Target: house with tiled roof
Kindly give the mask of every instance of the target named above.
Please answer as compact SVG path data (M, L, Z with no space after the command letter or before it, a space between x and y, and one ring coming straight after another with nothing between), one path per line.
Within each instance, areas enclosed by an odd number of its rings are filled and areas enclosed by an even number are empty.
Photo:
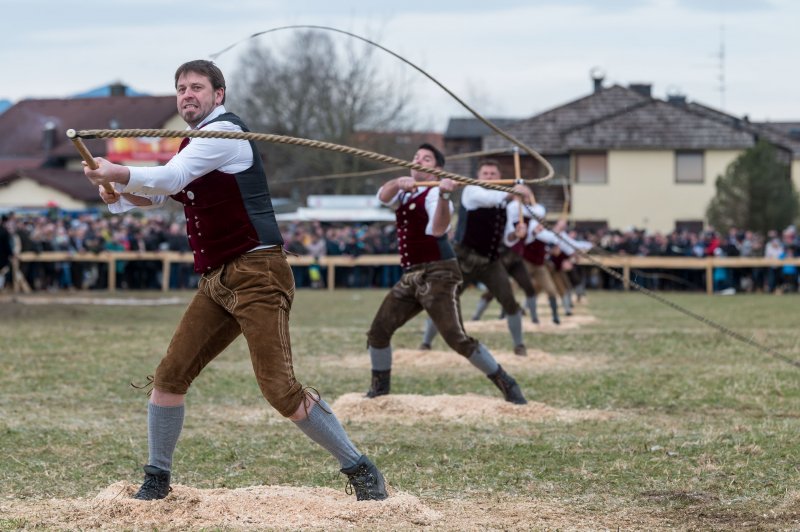
M0 209L38 208L56 205L66 210L80 210L99 205L98 193L88 182L83 174L80 157L73 144L66 136L67 129L159 128L170 129L184 129L187 125L178 117L174 96L127 96L125 91L111 92L112 96L59 99L24 99L0 114ZM93 155L128 164L151 165L160 164L175 152L174 139L149 141L145 142L131 139L95 140L85 140L87 147Z
M664 100L653 97L649 84L614 85L605 88L596 78L593 93L532 117L506 124L505 131L544 155L556 170L556 179L533 187L537 199L547 207L552 216L565 211L576 225L585 227L636 228L665 232L682 227L700 229L704 226L706 206L715 193L715 181L737 157L761 139L771 142L787 163L795 159L800 144L778 128L767 128L676 96ZM482 147L485 151L511 148L509 141L491 131L482 137ZM524 178L538 177L544 172L532 157L522 154L521 165ZM513 163L511 155L499 155L504 176L513 177ZM797 163L793 163L793 176L799 176ZM445 134L446 148L449 140Z

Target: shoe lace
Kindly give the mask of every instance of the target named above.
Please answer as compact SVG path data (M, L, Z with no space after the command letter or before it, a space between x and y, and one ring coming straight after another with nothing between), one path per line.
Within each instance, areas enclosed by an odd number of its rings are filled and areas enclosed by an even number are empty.
M322 399L319 391L312 387L307 386L302 389L303 396L309 399L324 412L327 414L332 414L332 412L324 408L320 403ZM309 407L308 403L303 399L303 404L306 417L308 417L309 413Z
M153 389L152 387L154 383L154 375L146 375L146 383L139 385L132 383L131 381L130 386L138 390L150 389L146 393L147 396L150 397L152 393Z
M154 491L158 489L160 482L158 478L154 475L147 475L141 487L141 491Z
M140 492L148 493L155 492L159 492L160 490L166 482L162 479L155 475L146 475L143 483L140 489ZM173 490L172 486L168 485L167 488L167 493L172 492Z
M374 483L374 478L370 472L364 466L360 466L355 472L347 475L348 479L345 488L345 493L350 496L354 493L358 494L366 490L371 480Z

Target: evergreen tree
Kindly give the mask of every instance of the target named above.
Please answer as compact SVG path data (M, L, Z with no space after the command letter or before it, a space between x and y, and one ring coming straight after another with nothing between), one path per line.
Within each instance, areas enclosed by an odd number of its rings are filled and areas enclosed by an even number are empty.
M745 152L728 166L724 175L719 176L716 181L716 194L709 204L707 214L708 223L723 233L733 227L747 229L764 234L773 229L780 230L794 222L800 209L800 202L790 175L789 165L780 162L775 147L764 141L759 141L756 145Z

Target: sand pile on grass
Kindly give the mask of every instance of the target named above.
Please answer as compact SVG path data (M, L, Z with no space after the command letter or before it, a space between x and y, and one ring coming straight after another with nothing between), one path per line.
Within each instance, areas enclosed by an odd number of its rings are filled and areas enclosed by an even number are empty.
M535 324L527 317L522 318L523 332L528 333L564 333L577 330L583 327L597 322L596 316L585 314L576 314L572 316L561 316L561 323L558 325L553 323L549 310L548 311L539 313L539 324ZM470 334L489 333L503 332L508 330L507 320L503 319L485 319L478 321L464 321L465 330Z
M197 489L180 485L173 485L173 491L166 499L158 501L137 501L130 498L138 487L127 482L116 482L101 492L94 499L15 501L12 507L2 508L5 519L17 519L21 528L121 530L126 529L193 529L217 528L243 530L284 529L343 529L352 527L409 529L433 525L441 518L439 513L429 508L413 496L403 493L390 492L390 498L384 501L356 501L354 495L347 495L342 489L271 486L259 486L235 489Z
M672 522L657 509L650 509L593 494L583 501L574 497L567 500L511 497L475 492L466 487L464 496L435 499L426 503L411 495L391 490L388 500L359 502L341 491L325 488L262 486L234 489L214 489L204 490L175 485L172 493L165 500L146 502L129 499L136 486L118 481L99 493L96 497L84 499L6 500L0 502L0 523L9 529L86 530L184 530L216 529L233 530L409 530L426 529L448 531L479 530L529 530L533 529L564 530L656 530L678 528L693 521Z
M390 420L392 423L411 424L418 422L443 421L463 423L495 423L501 420L521 420L535 422L550 420L569 422L584 420L608 420L618 415L613 412L599 410L559 409L541 403L529 401L528 405L517 405L506 402L501 398L475 394L426 396L403 394L392 394L371 399L366 398L360 393L350 393L339 397L332 406L338 417L342 419L362 422L367 420L384 421Z

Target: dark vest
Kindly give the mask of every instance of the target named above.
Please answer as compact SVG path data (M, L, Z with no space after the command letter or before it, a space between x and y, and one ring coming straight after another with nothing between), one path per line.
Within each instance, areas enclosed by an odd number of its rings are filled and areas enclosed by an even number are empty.
M253 154L253 166L239 173L231 174L215 170L192 181L182 190L171 197L184 205L188 240L194 255L194 270L199 273L204 273L222 265L260 245L282 245L283 241L276 221L262 162L254 142L249 141ZM236 124L244 131L249 131L239 118L231 113L226 113L209 122L226 121ZM186 137L181 144L180 150L187 146L190 139Z
M405 204L401 203L396 212L398 246L402 268L409 268L415 265L430 262L454 258L455 254L445 234L440 237L424 234L429 220L425 205L425 199L432 188L429 188Z
M455 241L462 245L470 248L479 254L493 261L499 257L500 245L502 241L506 223L506 207L485 207L467 211L462 205L460 209L458 225L455 237Z

